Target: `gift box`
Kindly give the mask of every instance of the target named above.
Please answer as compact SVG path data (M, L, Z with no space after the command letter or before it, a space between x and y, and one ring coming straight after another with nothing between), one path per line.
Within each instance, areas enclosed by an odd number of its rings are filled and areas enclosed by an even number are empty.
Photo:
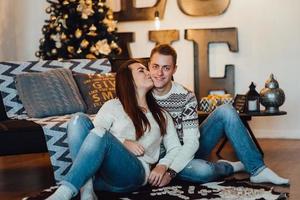
M234 100L233 101L233 97L229 94L219 95L213 94L215 95L209 95L206 97L201 98L200 102L199 103L199 110L203 112L207 112L207 113L211 112L218 106L224 104L232 104Z

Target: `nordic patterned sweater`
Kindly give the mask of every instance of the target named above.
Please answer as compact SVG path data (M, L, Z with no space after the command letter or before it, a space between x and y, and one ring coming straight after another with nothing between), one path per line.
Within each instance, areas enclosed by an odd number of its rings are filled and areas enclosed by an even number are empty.
M188 90L181 85L175 82L172 82L172 86L170 91L166 95L160 96L153 94L157 101L160 106L170 113L170 114L173 119L177 132L180 141L182 145L181 150L178 155L173 162L172 165L176 167L177 172L181 171L194 157L195 152L199 149L199 136L200 138L199 126L197 110L197 101L194 93Z

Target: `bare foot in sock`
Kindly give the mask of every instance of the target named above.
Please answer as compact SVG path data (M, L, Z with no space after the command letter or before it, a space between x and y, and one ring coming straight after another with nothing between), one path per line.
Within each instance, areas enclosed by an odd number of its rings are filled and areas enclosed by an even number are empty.
M93 187L93 183L92 179L89 179L86 184L82 187L80 191L81 195L81 200L98 200L98 199L94 191Z
M70 188L64 185L61 185L53 194L46 199L47 200L70 200L72 197L73 196L72 191Z
M90 191L85 190L83 191L81 191L81 200L98 200L97 196L93 190L88 190Z
M224 162L230 164L233 168L234 173L236 172L245 171L245 168L243 163L239 161L235 162L230 161L226 160L219 160L216 162Z
M260 173L255 176L251 176L250 179L251 182L255 183L259 183L268 182L279 185L284 184L289 184L289 179L286 179L279 176L274 172L270 169L268 168L264 168Z

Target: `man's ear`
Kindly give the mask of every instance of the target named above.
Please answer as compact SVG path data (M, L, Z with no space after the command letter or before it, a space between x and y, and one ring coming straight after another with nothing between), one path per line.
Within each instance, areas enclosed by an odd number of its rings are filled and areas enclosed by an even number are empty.
M177 70L177 65L175 63L174 67L174 71L173 74L175 74Z

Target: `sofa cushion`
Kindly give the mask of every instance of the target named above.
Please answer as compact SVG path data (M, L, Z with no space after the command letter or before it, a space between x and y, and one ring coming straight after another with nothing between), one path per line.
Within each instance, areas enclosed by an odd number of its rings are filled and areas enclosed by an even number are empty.
M116 97L115 84L115 73L93 74L88 74L75 73L74 78L76 82L82 96L86 104L87 108L87 113L90 114L96 114L103 104L107 101L111 99Z
M50 70L46 72L35 72L19 74L16 77L16 87L20 98L24 106L28 116L37 118L40 117L52 116L68 114L78 112L85 112L85 104L80 94L76 84L73 78L72 73L70 69L58 68L59 69Z
M23 105L19 99L15 85L14 80L15 76L22 73L27 72L40 72L47 71L51 69L60 68L67 68L74 72L84 73L88 74L95 73L106 73L111 71L111 65L108 59L104 58L105 59L92 60L84 59L70 60L56 61L58 60L50 61L26 61L18 62L16 61L0 62L0 90L6 112L8 118L24 119L29 118L28 117Z

